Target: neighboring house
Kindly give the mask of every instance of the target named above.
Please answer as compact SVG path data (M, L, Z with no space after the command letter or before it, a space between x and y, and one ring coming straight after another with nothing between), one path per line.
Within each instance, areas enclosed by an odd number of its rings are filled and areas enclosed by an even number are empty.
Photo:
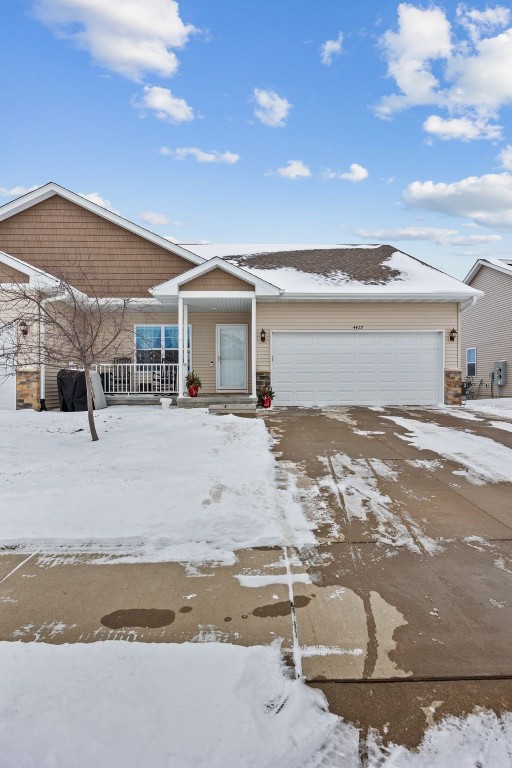
M478 259L464 280L468 286L484 292L484 297L464 314L461 331L461 343L463 376L472 378L474 392L480 397L490 397L492 384L492 395L512 397L512 260L492 259ZM491 381L495 364L502 361L507 362L506 382L502 387Z
M155 395L177 393L179 404L186 404L184 381L187 369L194 368L204 382L201 394L231 396L255 401L257 386L270 383L276 392L274 404L304 406L402 404L424 405L460 402L461 365L459 332L461 311L481 295L479 291L388 245L177 245L57 185L48 184L0 208L0 281L8 283L13 270L25 281L38 271L51 276L65 273L76 288L85 291L81 269L85 264L96 294L138 299L142 310L133 312L123 359L102 361L99 367L108 394ZM57 406L55 370L22 370L0 384L0 408L35 406L44 397L49 408Z

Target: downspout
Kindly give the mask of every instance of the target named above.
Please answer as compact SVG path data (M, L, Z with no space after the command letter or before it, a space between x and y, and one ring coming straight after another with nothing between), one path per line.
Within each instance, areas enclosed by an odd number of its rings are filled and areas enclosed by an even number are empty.
M40 369L40 412L47 411L47 408L45 402L46 375L46 369L43 352L45 336L45 326L43 313L40 310L39 329L39 347ZM42 306L44 306L46 300L42 300Z
M47 408L45 402L46 378L46 367L43 350L45 338L45 329L44 314L40 309L39 328L39 343L40 377L40 412L47 411ZM58 295L47 299L43 299L41 303L41 309L44 309L47 303L61 299L62 295Z

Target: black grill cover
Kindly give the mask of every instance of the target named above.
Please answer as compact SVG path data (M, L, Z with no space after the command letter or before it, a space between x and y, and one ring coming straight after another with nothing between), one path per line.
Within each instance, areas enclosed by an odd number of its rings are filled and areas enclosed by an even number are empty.
M81 371L62 369L57 373L57 379L60 410L65 412L74 411L87 411L87 396L85 372Z

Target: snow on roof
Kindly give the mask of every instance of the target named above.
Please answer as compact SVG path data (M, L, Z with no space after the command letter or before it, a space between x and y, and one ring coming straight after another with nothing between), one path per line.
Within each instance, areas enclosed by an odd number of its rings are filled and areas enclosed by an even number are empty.
M395 294L399 295L418 294L459 295L463 298L479 295L478 291L456 279L388 245L353 245L229 244L210 244L184 244L188 250L207 259L219 256L260 278L281 288L287 293L300 294Z

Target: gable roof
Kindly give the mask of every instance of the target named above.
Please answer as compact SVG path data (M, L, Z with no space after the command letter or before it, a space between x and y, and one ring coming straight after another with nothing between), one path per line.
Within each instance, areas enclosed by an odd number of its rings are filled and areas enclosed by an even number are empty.
M40 289L55 287L59 283L58 279L43 270L32 266L23 261L0 250L0 262L10 268L29 277L29 283L30 287L36 287Z
M194 268L174 278L156 286L149 291L154 297L177 295L181 286L215 269L220 269L229 274L233 275L254 286L256 295L279 295L282 291L276 286L231 262L225 260L219 257L214 257L209 260Z
M206 258L217 257L283 289L283 298L308 298L358 300L460 301L483 295L479 291L427 264L389 245L350 245L232 244L186 244L187 248Z
M464 279L464 283L470 285L472 280L477 274L481 268L485 266L505 274L512 276L512 259L478 259Z
M53 196L58 195L79 206L143 238L187 260L193 264L200 264L205 260L200 255L193 253L161 236L154 233L95 203L53 182L48 183L9 202L0 207L0 222Z

